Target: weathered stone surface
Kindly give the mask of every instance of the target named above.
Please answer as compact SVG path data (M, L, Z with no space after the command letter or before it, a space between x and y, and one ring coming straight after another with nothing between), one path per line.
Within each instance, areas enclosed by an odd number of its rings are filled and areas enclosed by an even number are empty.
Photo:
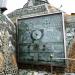
M75 65L74 67L75 63L75 15L68 15L66 16L65 17L65 21L66 35L66 45L67 55L66 53L68 59L69 58L71 59L67 60L67 61L66 65L67 63L66 72L75 72Z
M13 75L17 75L18 70L16 61L15 57L16 59L15 54L15 45L14 47L15 40L13 36L14 34L15 36L15 25L10 21L8 17L0 13L0 75L6 75L10 74ZM15 71L15 72L14 73L14 71Z
M52 13L50 14L55 13L61 12L61 11L50 5L47 0L41 1L43 0L28 0L28 1L24 6L23 8L15 10L15 11L9 14L8 15L10 19L11 17L11 20L15 23L16 23L16 19L21 18L25 17L23 18L27 17L36 16L47 14L48 14Z
M25 70L19 69L19 75L65 75L65 73L55 73L57 72L52 73L44 71L37 71L29 70ZM66 75L68 75L67 73Z
M67 51L67 55L69 52L69 48L71 47L74 40L73 41L75 34L75 16L73 15L69 15L71 16L66 16L65 22L66 34L66 43Z
M70 45L69 50L68 58L70 58L70 60L68 60L68 65L67 63L68 67L67 65L67 71L73 73L75 72L75 38L74 38Z

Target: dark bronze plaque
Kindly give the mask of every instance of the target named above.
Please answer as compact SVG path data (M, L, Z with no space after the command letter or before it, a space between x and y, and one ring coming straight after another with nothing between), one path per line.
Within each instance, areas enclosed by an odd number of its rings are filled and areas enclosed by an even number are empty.
M29 18L18 19L18 25L17 29L18 33L18 39L17 37L18 41L18 62L22 63L33 64L50 64L60 66L60 65L64 65L65 63L63 59L61 58L65 58L64 42L63 27L62 13L56 13L54 14L50 14L42 16L37 17L33 17ZM62 59L57 59L60 58Z

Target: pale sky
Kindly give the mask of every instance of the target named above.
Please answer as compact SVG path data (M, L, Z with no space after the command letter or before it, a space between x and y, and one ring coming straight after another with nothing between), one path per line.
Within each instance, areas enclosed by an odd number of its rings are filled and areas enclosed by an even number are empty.
M75 0L48 0L51 5L56 7L59 8L60 8L61 4L62 5L61 10L65 11L63 12L71 13L75 13ZM4 13L6 14L11 12L16 9L20 8L24 7L22 6L29 0L7 0L7 6L8 10Z

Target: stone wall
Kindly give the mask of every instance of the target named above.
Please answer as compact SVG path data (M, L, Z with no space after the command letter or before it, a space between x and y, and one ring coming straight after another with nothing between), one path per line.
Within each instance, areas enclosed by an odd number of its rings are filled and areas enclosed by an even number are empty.
M9 14L8 15L15 24L17 25L16 22L17 19L22 18L26 18L36 16L44 15L56 13L63 12L61 11L47 3L44 3L42 4L30 6L29 7L27 3L27 7L26 4L23 8L15 10L15 11ZM24 69L20 69L19 72L20 75L26 74L26 75L30 74L29 73L27 74L25 73L25 69L23 70ZM60 73L55 74L57 73L54 74L58 75L59 74L60 75ZM31 75L35 75L36 74L32 74L31 72ZM38 74L40 74L39 72ZM42 75L44 75L43 73ZM22 65L21 64L21 66L22 66ZM27 69L27 71L28 71L28 70ZM33 69L33 71L34 71L34 70ZM37 70L37 72L38 72L38 71ZM23 72L24 72L24 73L23 74Z
M49 4L46 3L38 5L28 6L28 1L27 4L25 4L23 8L15 10L15 11L9 14L8 15L15 24L17 22L15 21L19 18L23 18L35 16L38 16L46 14L50 14L60 12L62 12ZM65 26L66 30L65 28L66 32L66 41L67 55L66 53L67 57L69 57L74 59L75 58L73 52L74 54L74 42L73 42L75 30L75 16L71 16L67 15L68 16L64 16L66 17L65 22ZM75 72L75 68L74 70L75 66L73 66L75 62L74 60L68 60L67 63L66 72ZM25 71L21 70L20 69L20 73L22 71L23 72ZM21 73L20 75L22 75Z
M67 58L69 58L67 61L67 72L72 72L70 73L75 72L75 65L74 67L75 63L75 15L69 15L65 17L67 18L65 20L66 34L66 43L67 47L66 45L67 50L66 48L67 52Z
M0 13L0 75L8 75L9 74L13 75L17 75L18 69L16 61L15 57L16 59L15 50L15 45L14 47L15 43L15 37L14 39L15 33L15 26L8 17Z

